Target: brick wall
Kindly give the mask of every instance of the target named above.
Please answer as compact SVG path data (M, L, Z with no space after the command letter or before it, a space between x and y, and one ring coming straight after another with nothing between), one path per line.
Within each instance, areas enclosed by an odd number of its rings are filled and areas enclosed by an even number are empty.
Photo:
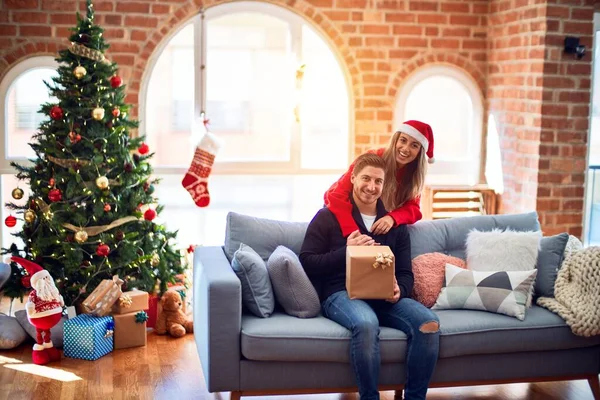
M501 141L505 190L503 200L505 213L538 210L545 233L549 234L566 231L580 237L582 231L584 179L586 164L587 140L590 93L591 59L594 1L564 1L535 4L529 1L516 1L500 0L491 2L490 9L488 84L488 110L496 119ZM571 55L563 55L564 37L568 35L580 36L589 51L584 60L577 60Z
M393 112L396 95L404 79L418 68L427 64L445 63L462 69L473 78L487 98L486 108L497 118L502 144L506 193L503 200L506 211L513 212L538 208L542 213L545 227L566 227L574 233L581 229L579 206L583 197L581 189L583 165L576 161L563 163L549 156L556 155L562 159L585 152L586 145L584 121L585 97L589 97L590 55L582 62L564 58L552 45L564 32L583 30L584 41L591 40L591 0L562 1L566 6L518 0L490 1L486 0L422 1L398 0L269 0L274 4L291 9L312 23L334 44L350 77L354 107L354 144L356 153L386 143L393 130ZM111 46L107 56L120 64L120 73L128 85L127 102L138 105L141 85L149 60L164 38L198 13L200 8L216 5L218 0L141 0L133 1L99 0L95 2L97 20L106 30L105 35ZM30 56L51 54L67 45L68 29L75 24L74 11L85 9L83 1L65 0L4 0L0 7L0 80L12 65ZM565 99L576 100L577 104L560 104ZM559 19L567 16L578 21L564 22ZM555 206L570 208L571 211L557 211Z

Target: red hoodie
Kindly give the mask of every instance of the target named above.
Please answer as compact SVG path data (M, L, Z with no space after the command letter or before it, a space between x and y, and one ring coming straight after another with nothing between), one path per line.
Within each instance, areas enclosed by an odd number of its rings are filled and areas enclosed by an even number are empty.
M340 225L344 238L359 228L352 216L352 205L349 199L350 194L353 188L351 181L351 177L355 163L352 163L347 172L342 175L340 179L331 186L324 195L325 206L334 214ZM387 213L395 220L395 226L402 224L413 224L422 218L422 214L420 210L420 197L416 197L406 202L398 208ZM367 151L383 157L385 148ZM402 183L402 169L397 171L396 179L399 185Z

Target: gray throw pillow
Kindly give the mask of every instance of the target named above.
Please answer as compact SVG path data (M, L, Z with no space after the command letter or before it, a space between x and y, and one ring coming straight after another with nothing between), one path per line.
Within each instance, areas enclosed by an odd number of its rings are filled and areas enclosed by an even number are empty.
M242 292L242 302L254 315L264 318L268 317L274 312L274 296L269 276L265 263L261 257L249 246L242 243L234 254L231 266L241 282Z
M278 246L268 259L267 264L268 271L276 298L287 314L301 318L309 318L316 317L320 311L320 304L318 295L315 289L304 270L297 255L291 250L283 246Z
M535 285L535 296L554 297L554 287L558 271L563 261L563 255L570 236L566 233L562 233L557 235L542 238L540 244L540 250L538 254L537 266L538 272Z
M15 317L4 315L0 315L0 349L3 350L13 349L23 343L27 337L27 333L25 331L21 326Z
M55 348L63 348L63 340L64 336L63 327L64 322L68 319L67 316L63 315L61 320L53 327L51 329L51 339ZM28 320L27 315L25 310L20 310L15 312L15 316L17 320L23 329L36 341L36 331L34 326L30 324Z

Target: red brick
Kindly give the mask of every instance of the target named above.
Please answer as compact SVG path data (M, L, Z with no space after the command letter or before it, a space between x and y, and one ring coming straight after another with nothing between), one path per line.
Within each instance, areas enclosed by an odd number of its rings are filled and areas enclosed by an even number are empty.
M418 16L418 23L421 24L446 24L448 23L448 19L447 15L435 14L421 14L419 15Z
M122 24L123 17L121 15L115 14L111 14L109 15L104 15L105 19L105 23L108 25L112 25L121 26Z
M590 95L589 91L566 91L559 93L559 101L563 102L578 103L589 103Z
M333 0L307 0L308 3L316 7L331 8L333 7Z
M353 47L361 47L363 44L363 37L361 36L357 36L355 37L350 37L348 40L348 44Z
M66 11L74 12L78 10L77 9L76 3L72 1L56 0L42 0L41 7L42 5L42 10Z
M69 13L51 13L50 16L50 24L55 25L68 25L70 26L75 24L76 22L76 18L75 14Z
M593 21L594 15L594 10L591 8L571 8L571 19L574 20Z
M411 1L409 4L409 10L412 11L438 11L439 9L438 5L438 1L429 1L431 2L423 1Z
M348 21L350 18L350 14L348 11L326 10L325 9L324 13L328 18L334 21Z
M393 34L396 35L403 35L418 36L422 35L423 31L423 27L416 25L417 26L407 25L393 25Z
M403 59L408 59L413 57L419 52L416 50L391 50L389 53L390 58Z
M365 41L366 46L385 47L390 47L394 46L394 38L392 37L367 37L366 36Z
M158 23L158 18L153 17L137 16L131 16L127 15L125 18L125 25L129 27L146 27L153 28L157 27Z
M37 0L4 0L4 7L2 8L11 9L37 9L39 6L39 1Z
M438 36L439 34L439 28L435 27L427 26L425 29L425 34L430 37L433 36Z
M396 12L389 12L385 13L385 21L388 22L393 22L412 23L416 21L416 16L414 13Z
M151 14L166 14L170 13L170 6L166 5L157 4L153 4L151 10Z
M457 25L479 26L479 18L478 16L466 15L451 15L450 18L450 24L454 26Z
M469 40L465 39L462 43L462 48L465 49L475 49L482 50L487 48L487 42L482 40Z
M48 23L48 13L26 12L12 12L12 21L18 23L32 23L37 24L35 23L41 24Z
M377 110L377 119L381 121L385 121L392 120L393 118L393 112L389 110Z
M360 32L364 34L368 34L389 35L390 33L390 27L387 25L379 25L369 24L367 25L361 25L360 28Z
M408 37L404 37L402 38L398 38L397 42L397 46L400 47L427 47L428 40L425 38Z
M442 31L442 36L447 37L470 37L471 35L471 29L469 28L443 28Z
M150 5L147 3L138 2L124 1L119 1L116 5L116 12L130 13L134 13L147 14L150 12Z
M112 40L117 39L121 39L125 38L125 30L121 28L106 28L104 34L105 37L110 41L111 47L111 51L115 52L115 45L119 46L119 43L112 42ZM138 50L136 52L140 50L138 48Z
M146 31L138 30L132 30L131 33L130 38L131 36L131 40L138 41L145 41L147 38L147 33Z
M564 21L563 24L563 30L562 30L564 34L583 34L588 35L592 34L593 30L593 24L591 18L588 22L574 22Z
M367 0L336 0L336 8L346 8L361 9L365 9L367 6Z
M564 19L568 19L570 15L570 8L565 6L563 6L549 5L551 4L547 5L546 14L548 18L556 17L557 18Z
M431 47L434 48L456 49L458 49L460 45L460 44L459 40L453 39L432 39L431 42Z
M365 84L364 91L365 96L381 96L385 95L385 86L366 86Z
M468 3L458 2L444 3L446 2L442 3L441 11L443 12L454 13L468 13L469 11L469 5Z
M26 25L21 25L23 26L19 26L19 35L28 37L33 36L39 36L46 37L51 36L51 27L49 26Z

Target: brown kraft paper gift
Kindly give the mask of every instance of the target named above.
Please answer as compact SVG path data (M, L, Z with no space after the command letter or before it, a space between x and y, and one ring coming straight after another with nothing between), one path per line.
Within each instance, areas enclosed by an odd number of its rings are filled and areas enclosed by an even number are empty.
M148 293L140 290L131 290L133 291L124 292L115 303L113 306L112 311L113 314L122 314L135 312L145 310L149 308L149 298Z
M118 275L114 275L112 279L106 279L101 281L100 283L88 297L83 301L82 306L83 312L99 316L105 316L110 314L113 305L122 294L121 287L123 283L123 280L119 279Z
M348 294L351 299L387 299L393 297L395 270L395 261L393 253L388 246L347 246L346 257L346 287Z
M113 315L114 321L114 349L121 349L133 347L144 346L147 344L147 339L146 322L147 316L144 311L139 311L130 313ZM137 317L137 313L145 313L141 318Z

